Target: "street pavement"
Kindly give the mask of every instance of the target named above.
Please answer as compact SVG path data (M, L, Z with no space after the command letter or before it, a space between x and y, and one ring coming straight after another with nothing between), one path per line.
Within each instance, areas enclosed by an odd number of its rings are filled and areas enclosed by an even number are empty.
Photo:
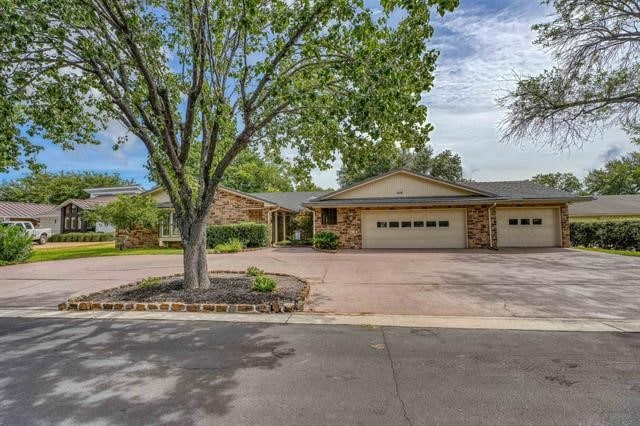
M638 424L640 420L640 334L608 332L591 333L475 330L395 327L246 323L199 321L0 318L0 424L390 424Z

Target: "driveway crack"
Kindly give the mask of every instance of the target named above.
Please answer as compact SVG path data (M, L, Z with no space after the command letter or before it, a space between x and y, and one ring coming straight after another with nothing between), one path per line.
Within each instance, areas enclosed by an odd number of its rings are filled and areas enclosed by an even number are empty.
M399 387L397 377L397 373L395 367L386 337L384 330L384 327L381 327L381 332L383 341L392 372L392 375L394 383L394 389L396 398L398 399L401 405L404 417L408 425L413 426L413 424L407 413L406 405L399 392Z

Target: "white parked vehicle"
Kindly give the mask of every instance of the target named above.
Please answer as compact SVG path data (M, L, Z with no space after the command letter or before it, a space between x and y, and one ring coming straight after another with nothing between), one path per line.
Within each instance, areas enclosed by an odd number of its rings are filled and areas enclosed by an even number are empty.
M20 227L26 231L31 236L33 241L37 241L41 245L46 244L49 236L52 232L51 228L35 228L31 222L25 221L7 221L2 223L2 225L7 226L16 226Z

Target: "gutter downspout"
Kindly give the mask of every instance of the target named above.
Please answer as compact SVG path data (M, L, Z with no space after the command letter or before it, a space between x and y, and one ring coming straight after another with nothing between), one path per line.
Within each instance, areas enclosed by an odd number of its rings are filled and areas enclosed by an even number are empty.
M497 248L493 246L493 233L492 222L491 209L495 208L497 204L498 203L494 203L492 206L488 207L488 211L489 231L490 240L489 243L489 249L495 250L499 250Z

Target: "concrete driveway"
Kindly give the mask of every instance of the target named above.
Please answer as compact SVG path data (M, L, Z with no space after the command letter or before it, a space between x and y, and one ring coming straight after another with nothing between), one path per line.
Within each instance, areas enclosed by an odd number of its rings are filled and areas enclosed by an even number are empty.
M350 313L409 314L443 316L458 316L640 319L640 258L611 255L564 249L517 250L383 251L343 251L337 254L320 253L309 249L274 248L237 254L208 256L210 269L243 270L252 265L274 272L289 273L312 281L312 290L306 309L319 312ZM71 296L116 286L149 276L173 274L181 271L181 257L173 255L135 256L93 258L0 267L0 307L15 306L53 306Z

